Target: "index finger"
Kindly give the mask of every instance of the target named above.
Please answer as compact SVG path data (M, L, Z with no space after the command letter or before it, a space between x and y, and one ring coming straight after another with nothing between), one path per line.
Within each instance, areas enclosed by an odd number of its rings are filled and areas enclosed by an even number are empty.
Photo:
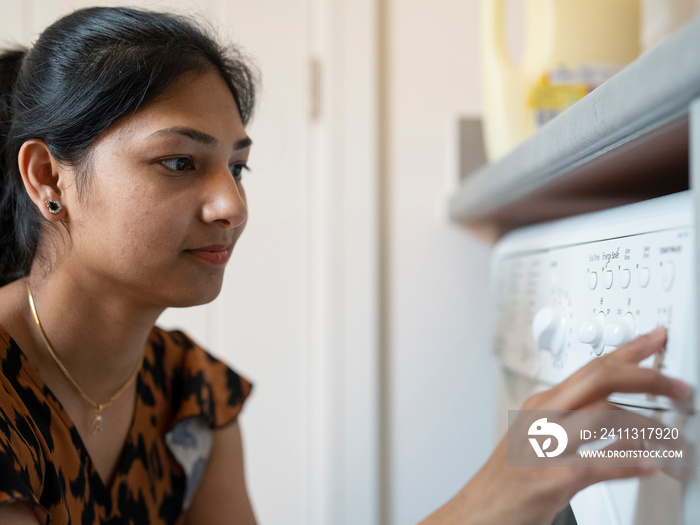
M633 340L620 347L602 359L610 361L630 363L637 363L654 354L664 349L667 339L667 331L665 327L658 327L652 331Z
M579 409L606 398L613 393L644 393L667 396L672 399L682 400L689 396L690 392L688 385L676 379L663 375L659 371L627 364L617 364L607 363L607 366L589 367L584 367L581 371L550 390L551 394L558 405L570 410Z

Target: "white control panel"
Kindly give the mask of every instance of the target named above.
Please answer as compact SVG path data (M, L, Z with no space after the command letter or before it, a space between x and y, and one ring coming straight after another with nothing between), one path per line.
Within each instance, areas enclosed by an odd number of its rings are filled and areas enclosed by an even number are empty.
M659 326L667 326L669 334L665 353L646 359L641 366L658 367L666 374L698 386L693 297L696 267L693 252L694 233L689 191L619 208L520 229L504 237L496 247L492 267L493 290L495 294L494 325L494 349L503 366L513 372L549 385L559 383L588 362ZM614 401L643 407L672 408L667 400L634 394L617 394Z

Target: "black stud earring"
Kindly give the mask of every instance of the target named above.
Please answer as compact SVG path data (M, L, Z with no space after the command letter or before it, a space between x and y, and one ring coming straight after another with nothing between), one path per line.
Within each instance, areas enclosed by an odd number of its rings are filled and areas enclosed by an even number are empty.
M57 214L61 211L62 207L60 201L52 201L48 200L46 201L45 201L49 211L52 214Z

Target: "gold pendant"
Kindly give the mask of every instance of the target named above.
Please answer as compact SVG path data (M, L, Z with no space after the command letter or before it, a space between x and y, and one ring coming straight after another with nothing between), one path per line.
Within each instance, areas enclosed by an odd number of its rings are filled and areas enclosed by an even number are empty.
M93 420L93 424L92 431L93 433L98 432L103 432L103 425L102 406L98 405L96 408L95 416Z

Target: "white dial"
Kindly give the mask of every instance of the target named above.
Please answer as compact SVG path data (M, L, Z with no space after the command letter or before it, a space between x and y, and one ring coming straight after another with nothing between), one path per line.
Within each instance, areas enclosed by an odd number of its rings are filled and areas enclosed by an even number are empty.
M616 322L608 323L604 331L604 336L603 336L605 344L614 347L620 346L631 340L635 337L635 326L633 314L627 313L622 319Z
M584 321L579 325L578 332L578 338L581 343L588 344L591 346L597 355L601 354L604 346L603 341L604 327L606 318L604 312L599 312L595 319Z
M556 355L560 353L564 345L566 326L566 322L563 311L559 308L546 307L539 310L535 316L532 325L532 331L533 337L538 348L549 351Z

